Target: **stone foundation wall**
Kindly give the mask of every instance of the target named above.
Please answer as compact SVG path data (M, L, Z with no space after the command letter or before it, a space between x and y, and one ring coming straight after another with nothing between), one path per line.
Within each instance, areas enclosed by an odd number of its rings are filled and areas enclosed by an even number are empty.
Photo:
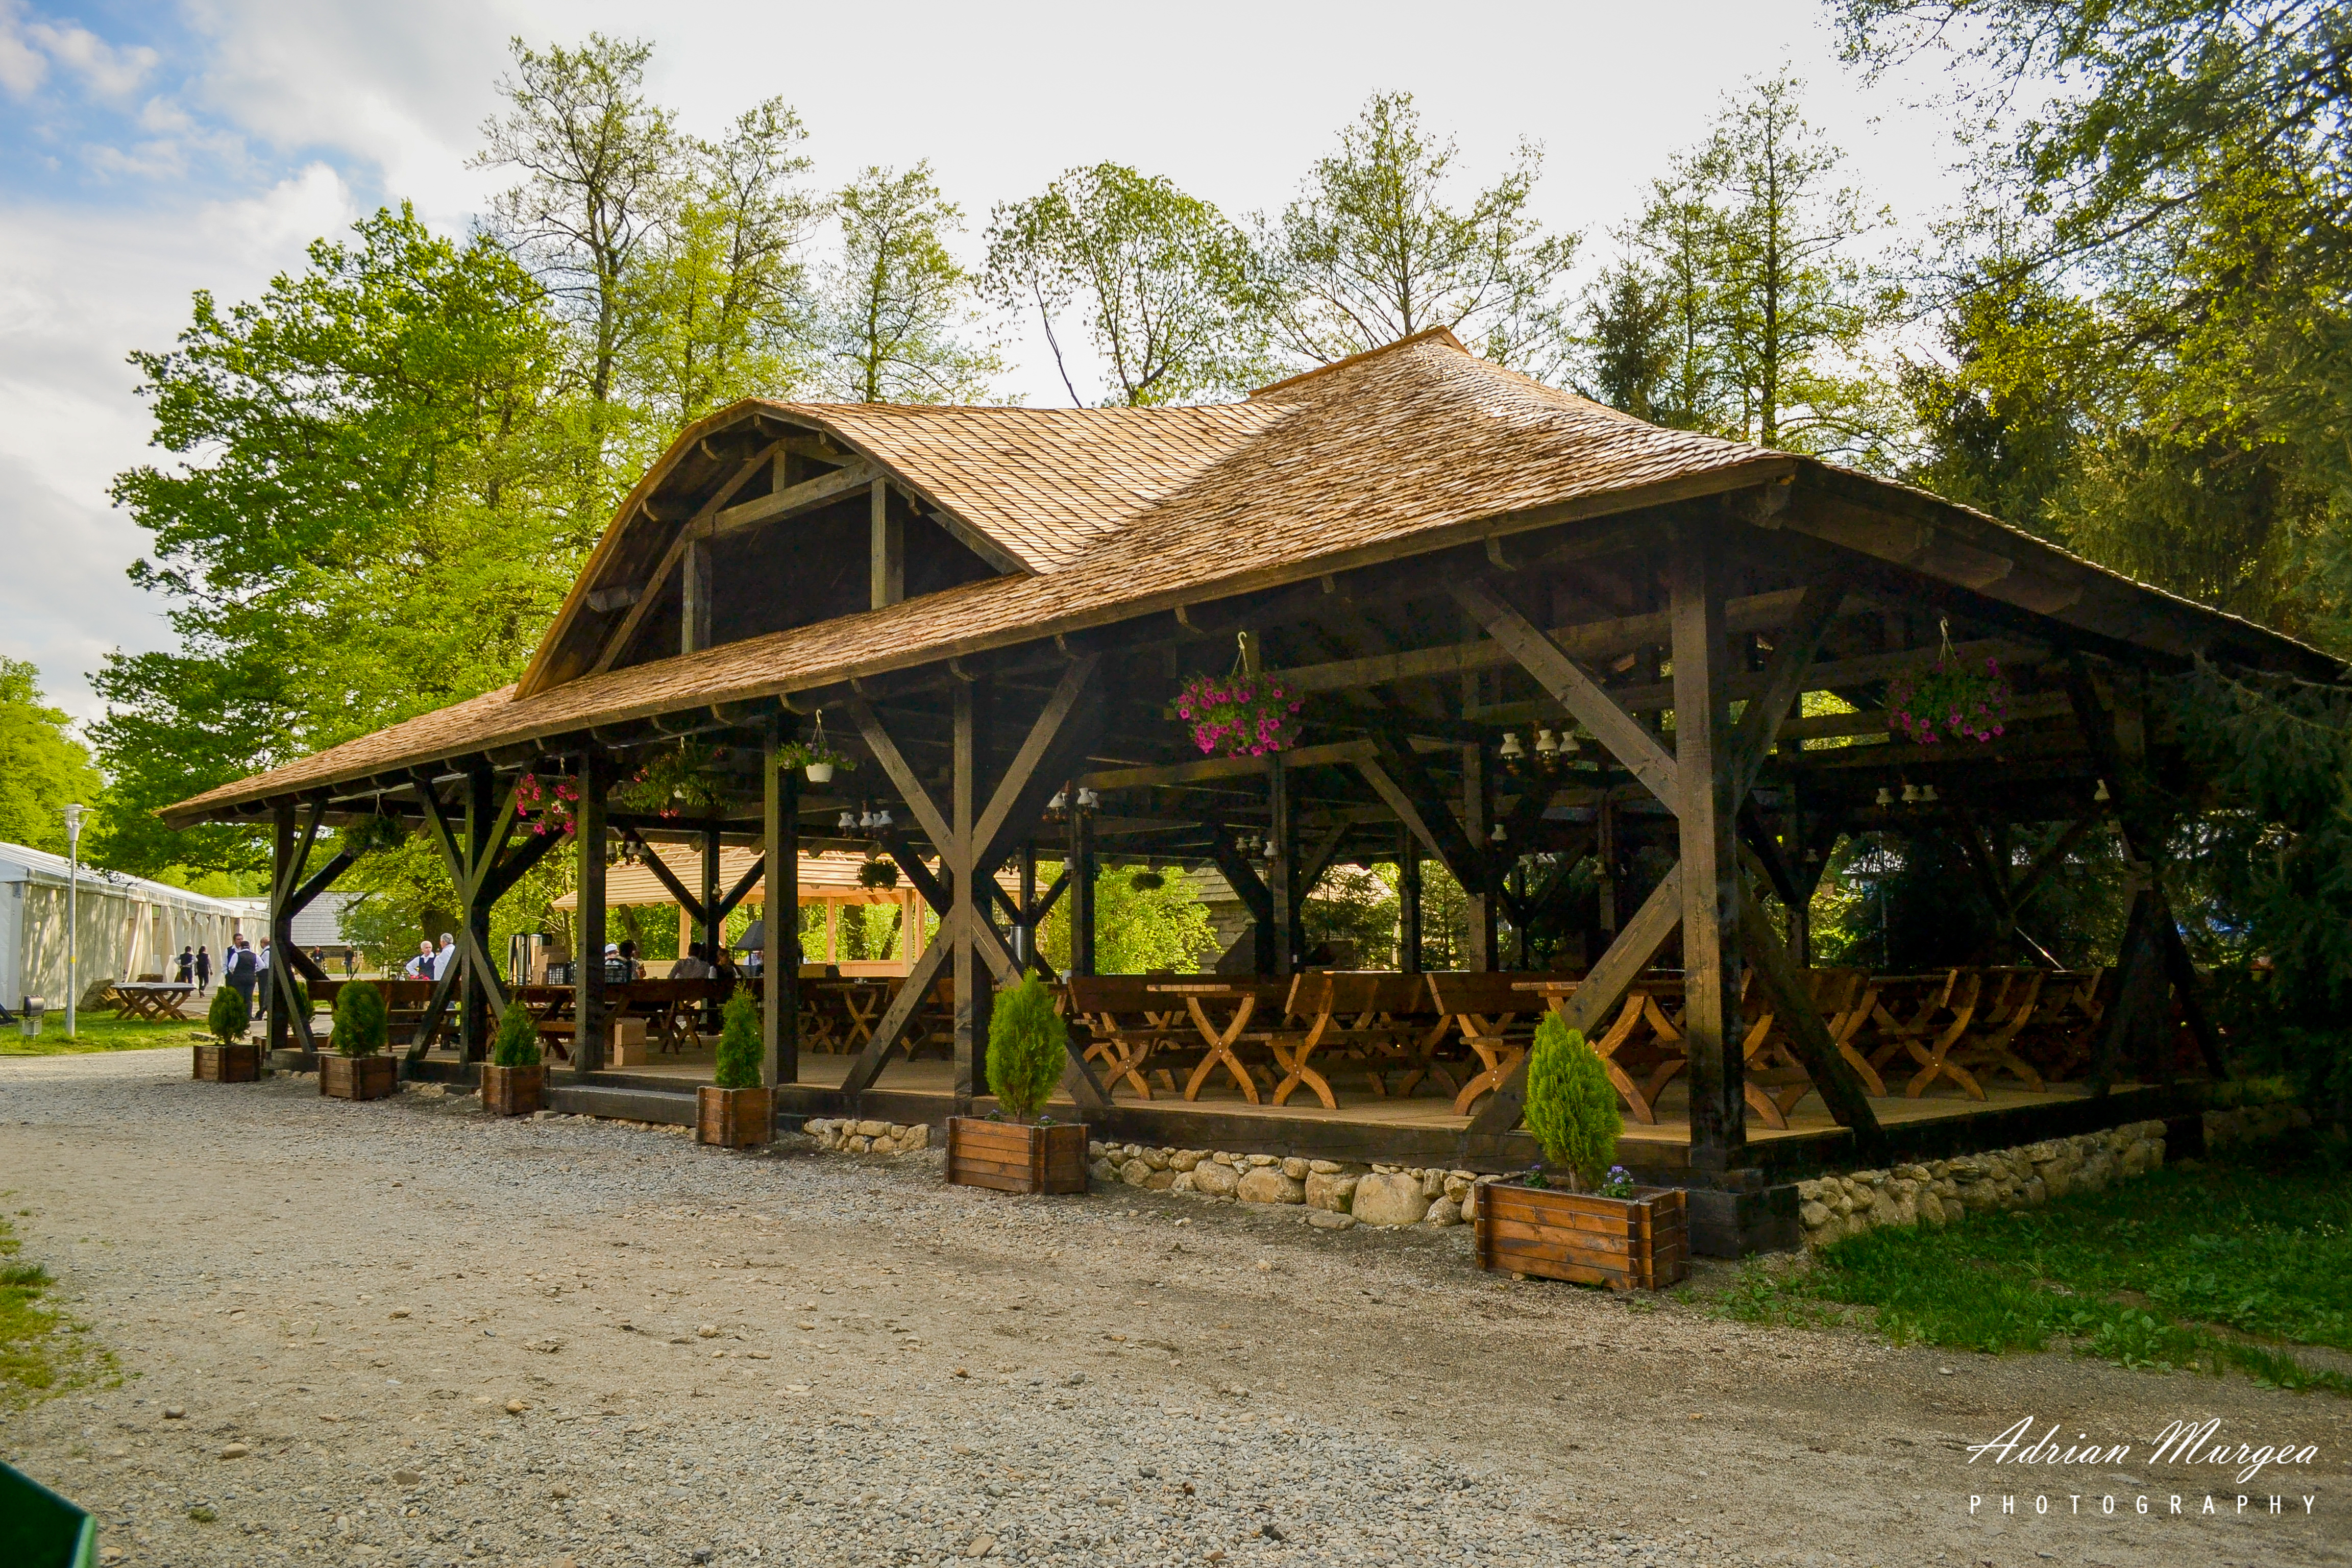
M1449 1226L1475 1218L1479 1186L1496 1178L1454 1170L1094 1142L1088 1146L1094 1182L1191 1194L1213 1200L1306 1207L1309 1223L1324 1228L1347 1228L1360 1224L1389 1228L1417 1225Z
M2302 1108L2278 1102L2206 1112L2203 1117L2203 1135L2209 1150L2258 1142L2294 1130L2308 1129L2314 1124L2311 1115Z
M824 1150L845 1152L891 1154L910 1152L932 1147L931 1130L927 1124L895 1124L877 1120L835 1119L809 1119L802 1129Z
M2164 1163L2166 1126L2160 1120L1987 1153L1808 1180L1798 1184L1801 1221L1807 1247L1819 1247L1879 1226L1945 1225L1977 1212L2034 1205L2076 1190L2101 1190L2115 1181L2158 1168Z

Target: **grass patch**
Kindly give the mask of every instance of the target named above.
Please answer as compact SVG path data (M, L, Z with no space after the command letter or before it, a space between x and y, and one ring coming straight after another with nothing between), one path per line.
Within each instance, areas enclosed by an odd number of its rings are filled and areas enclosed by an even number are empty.
M0 1057L43 1056L150 1048L166 1046L192 1046L204 1030L201 1019L187 1019L160 1023L120 1019L108 1013L83 1012L78 1019L77 1038L69 1042L66 1037L62 1010L48 1011L39 1037L26 1040L15 1026L0 1026Z
M2304 1366L2282 1348L2299 1344L2352 1352L2352 1187L2334 1163L2308 1152L2184 1163L2098 1193L2072 1194L2039 1208L1989 1213L1945 1228L1882 1228L1847 1238L1816 1253L1810 1267L1789 1270L1751 1264L1717 1300L1718 1310L1744 1321L1811 1326L1860 1322L1895 1341L2000 1353L2067 1348L2129 1367L2241 1371L2267 1384L2352 1394L2352 1376Z
M0 1410L18 1408L62 1389L79 1385L100 1372L111 1370L111 1356L89 1345L84 1326L67 1317L44 1300L54 1283L43 1265L19 1261L21 1243L9 1221L0 1218Z

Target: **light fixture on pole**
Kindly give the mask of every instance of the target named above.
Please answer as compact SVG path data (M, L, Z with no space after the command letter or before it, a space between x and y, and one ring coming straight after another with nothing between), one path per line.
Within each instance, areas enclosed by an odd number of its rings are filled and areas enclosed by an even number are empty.
M1499 749L1499 757L1515 760L1523 757L1525 753L1516 731L1506 731Z
M76 1038L79 986L78 966L78 840L86 808L78 803L64 806L63 814L68 842L68 978L66 1003L66 1032L68 1042Z
M1077 804L1080 809L1091 811L1097 809L1100 804L1099 793L1090 788L1081 787L1077 794Z
M1538 755L1549 757L1557 754L1560 749L1557 733L1552 729L1538 729L1535 749Z

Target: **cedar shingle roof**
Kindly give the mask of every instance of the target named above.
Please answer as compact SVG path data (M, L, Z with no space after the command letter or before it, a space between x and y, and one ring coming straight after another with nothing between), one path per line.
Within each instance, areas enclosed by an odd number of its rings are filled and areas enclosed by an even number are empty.
M520 698L506 687L183 802L163 815L181 825L214 811L337 781L607 722L806 689L1314 575L1393 552L1402 541L1430 550L1508 527L1510 517L1573 505L1597 513L1732 489L1790 472L1804 461L1747 444L1657 427L1474 357L1442 329L1309 373L1231 405L1163 409L1055 410L746 403L689 428L621 508L631 526L650 526L637 508L665 471L713 430L764 412L822 429L883 463L898 480L1030 568L877 609L560 683ZM619 526L605 540L565 608L568 617L615 545ZM2049 556L2063 553L1984 518L1979 521Z

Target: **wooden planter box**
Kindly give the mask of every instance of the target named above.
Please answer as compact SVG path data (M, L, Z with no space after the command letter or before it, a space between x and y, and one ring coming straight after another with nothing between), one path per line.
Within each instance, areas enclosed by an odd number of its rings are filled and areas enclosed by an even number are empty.
M948 1120L947 1180L951 1184L974 1185L1007 1192L1029 1194L1081 1193L1087 1191L1087 1127L1078 1123L1029 1124L977 1118L952 1117Z
M525 1067L502 1067L486 1062L480 1068L480 1096L483 1107L492 1114L503 1116L530 1115L544 1108L544 1064L536 1064Z
M1688 1258L1685 1192L1680 1188L1640 1188L1628 1199L1497 1183L1480 1189L1475 1218L1475 1249L1481 1268L1623 1289L1664 1288L1686 1278Z
M389 1097L398 1091L398 1062L389 1054L380 1053L362 1057L348 1057L338 1054L323 1054L320 1059L320 1082L321 1095L355 1100L363 1100Z
M194 1047L193 1079L196 1081L232 1082L258 1081L262 1049L257 1044L200 1045Z
M762 1147L772 1140L773 1090L768 1088L723 1089L705 1084L698 1089L696 1135L698 1143L722 1148Z

